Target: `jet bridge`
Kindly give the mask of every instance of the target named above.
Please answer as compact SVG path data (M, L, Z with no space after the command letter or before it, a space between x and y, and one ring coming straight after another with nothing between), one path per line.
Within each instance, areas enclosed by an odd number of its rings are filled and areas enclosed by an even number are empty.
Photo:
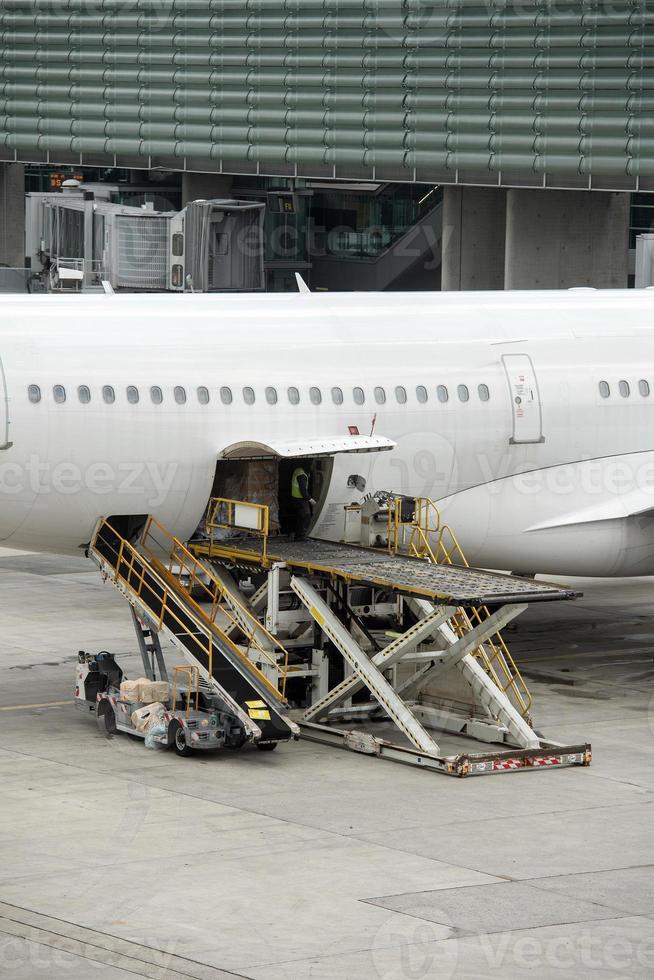
M459 776L516 769L589 765L592 751L587 743L565 746L537 735L531 724L531 697L500 632L532 602L566 600L577 594L555 584L470 568L454 536L431 501L387 497L379 508L386 522L385 546L381 549L313 539L302 541L271 535L268 506L247 501L215 498L209 508L205 538L189 545L199 562L224 584L224 601L245 607L288 652L285 692L299 712L298 722L304 738ZM460 735L485 744L483 752L460 747ZM254 592L248 599L236 582L247 580ZM454 751L443 750L442 741L459 740ZM395 731L395 741L385 736L389 726Z

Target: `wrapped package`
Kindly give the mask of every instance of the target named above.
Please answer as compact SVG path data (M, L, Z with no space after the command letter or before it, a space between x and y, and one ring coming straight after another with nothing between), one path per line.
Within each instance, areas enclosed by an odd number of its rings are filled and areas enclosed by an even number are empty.
M279 529L279 473L277 460L238 460L221 462L212 493L212 497L220 497L228 500L243 501L267 505L269 509L269 533L276 533ZM241 529L213 529L213 540L225 540L242 533ZM226 508L223 513L216 514L218 523L227 518Z
M137 702L141 701L141 685L150 683L147 678L142 677L134 680L122 680L120 687L120 694L121 700L132 702Z
M135 710L131 716L132 723L138 732L144 733L148 732L152 726L163 724L164 720L165 706L160 703L154 703Z
M140 693L139 700L144 704L151 704L155 702L164 702L168 701L170 694L169 684L164 681L157 681L143 680L140 684Z
M257 460L250 461L246 471L245 490L245 500L253 503L264 504L269 507L269 533L276 533L279 529L279 480L278 465L276 460Z

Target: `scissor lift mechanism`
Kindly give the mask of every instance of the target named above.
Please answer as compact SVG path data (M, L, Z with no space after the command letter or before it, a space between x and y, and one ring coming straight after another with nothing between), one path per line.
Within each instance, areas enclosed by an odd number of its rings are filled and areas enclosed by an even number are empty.
M256 520L247 519L248 532L232 540L217 540L213 532L227 526L219 520L222 501L212 502L208 541L194 543L191 549L220 575L220 567L231 566L247 572L267 572L267 580L250 602L250 609L266 620L266 626L287 648L310 647L311 659L298 668L288 667L287 677L311 677L312 702L298 720L304 738L459 776L489 773L513 769L589 765L591 758L590 744L564 746L536 735L529 718L530 696L501 639L500 630L526 609L529 602L573 597L576 593L555 585L450 564L452 553L439 564L430 546L430 554L420 554L420 535L414 536L409 555L314 540L299 542L260 534ZM337 597L362 587L392 595L392 600L417 621L377 651L364 649L367 631L355 614L346 626ZM396 744L364 730L343 728L325 722L382 715L391 720L403 738ZM488 751L445 755L431 732L435 729L489 743ZM326 663L322 648L326 640L344 658L345 678L328 691ZM453 677L471 695L467 709L461 712L461 699L450 692ZM283 611L283 597L293 592L305 613ZM243 598L230 576L224 597L243 607ZM442 698L422 698L425 691L443 684ZM372 700L353 704L352 697L366 688ZM437 551L448 540L441 532ZM260 505L249 505L258 512L266 510ZM262 512L260 527L268 527Z

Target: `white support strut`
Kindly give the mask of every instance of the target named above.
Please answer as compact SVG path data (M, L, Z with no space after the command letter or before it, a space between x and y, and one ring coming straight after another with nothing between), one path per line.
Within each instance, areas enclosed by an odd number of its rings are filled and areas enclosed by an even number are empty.
M430 680L436 675L461 661L465 656L475 650L488 640L517 616L526 610L527 604L504 605L461 637L457 637L454 642L450 642L444 650L428 651L415 655L414 660L427 661L433 661L430 674ZM410 680L407 686L412 685Z
M503 723L517 745L525 749L538 748L540 740L528 723L521 715L504 692L499 689L480 664L471 653L467 653L456 665L458 670L469 684L482 705L495 717ZM411 598L407 602L414 612L422 617L428 616L434 607L432 602L420 598ZM406 683L411 683L414 693L431 680L431 665L427 665ZM448 623L441 625L439 632L447 645L455 643L459 638ZM404 693L401 687L398 692Z
M453 607L432 607L431 611L401 636L394 640L371 658L371 663L381 670L386 670L402 659L409 650L413 649L422 641L435 633L456 611ZM323 698L308 709L302 718L306 721L320 717L365 687L365 682L356 674L351 674L335 687Z
M290 585L324 633L337 648L383 709L402 732L418 750L435 756L439 756L440 750L437 744L379 670L354 640L320 596L316 589L305 580L292 576Z

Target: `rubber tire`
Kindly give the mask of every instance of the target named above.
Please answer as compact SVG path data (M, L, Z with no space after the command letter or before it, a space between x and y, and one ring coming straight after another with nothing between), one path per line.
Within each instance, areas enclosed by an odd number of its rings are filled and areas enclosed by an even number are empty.
M178 721L172 721L169 730L169 742L173 747L177 755L181 757L187 757L192 754L192 748L188 745L183 727Z
M245 732L242 732L240 741L226 742L224 747L232 751L240 750L246 743L247 739Z
M266 752L270 752L274 751L277 747L279 743L277 742L271 742L273 743L257 744L256 746L259 751Z
M117 734L117 730L115 712L111 704L105 701L98 705L96 720L99 730L103 735L112 736ZM103 706L101 714L99 708Z

